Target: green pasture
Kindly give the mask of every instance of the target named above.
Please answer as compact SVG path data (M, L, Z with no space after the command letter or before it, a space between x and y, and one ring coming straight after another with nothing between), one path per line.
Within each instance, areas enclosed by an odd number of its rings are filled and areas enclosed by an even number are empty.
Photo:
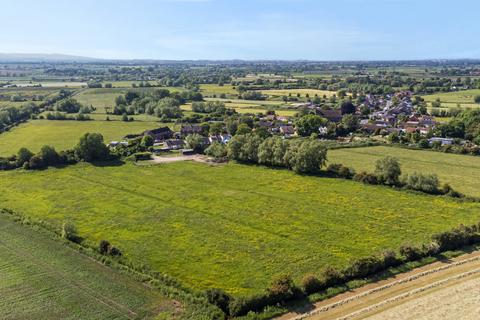
M379 186L369 186L348 180L301 176L290 171L235 164L216 166L191 162L178 162L164 165L138 166L132 164L105 166L81 164L64 168L32 172L20 170L0 172L0 201L3 206L60 227L63 221L70 220L77 226L80 234L94 244L105 238L121 249L126 258L177 278L186 285L196 289L222 288L235 295L248 295L263 292L274 276L284 273L291 273L297 281L307 272L319 273L326 266L344 266L352 259L373 254L388 248L396 249L405 242L415 243L428 240L433 233L449 229L461 223L478 223L480 204L457 202L447 198L414 194Z
M167 317L175 312L173 303L162 297L159 293L132 279L98 263L42 233L29 227L21 225L5 214L0 214L0 313L2 319L100 319L152 319L161 314Z
M337 94L336 92L332 91L323 90L315 89L272 89L268 90L262 90L262 94L269 96L276 96L280 97L287 96L291 95L296 97L298 93L299 95L300 93L300 97L304 97L308 94L310 98L312 98L316 95L317 95L322 98L325 94L325 96L330 97Z
M440 93L422 96L426 101L431 103L438 99L442 102L442 107L447 108L455 108L459 103L462 108L479 108L480 104L475 104L474 99L475 96L480 95L480 89L471 89L473 90L454 91L456 92Z
M365 170L371 172L374 170L376 160L388 156L396 157L400 162L403 172L406 173L418 172L423 173L433 173L437 174L443 183L449 183L454 189L459 191L468 195L480 197L480 182L478 178L480 174L480 157L465 155L450 154L432 151L414 150L384 146L374 146L376 147L354 148L350 148L330 150L328 157L330 163L340 163L352 167L358 171Z
M42 146L47 144L53 146L59 151L71 148L76 145L83 134L90 132L100 133L104 136L105 142L120 139L128 134L140 133L148 129L153 129L166 125L159 122L136 121L132 122L114 121L65 121L43 120L34 120L23 124L7 132L0 134L0 156L8 156L16 153L20 147L26 147L35 152L39 151Z

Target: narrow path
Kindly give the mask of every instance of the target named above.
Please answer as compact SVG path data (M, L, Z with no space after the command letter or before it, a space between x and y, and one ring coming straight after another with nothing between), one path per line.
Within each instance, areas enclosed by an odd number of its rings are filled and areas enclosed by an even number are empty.
M471 277L480 277L480 252L476 251L444 262L437 262L396 276L391 278L367 285L357 289L339 295L333 298L316 303L307 311L301 310L288 313L278 318L280 320L321 319L354 319L363 318L367 314L394 306L404 299L413 299L418 295L422 295L429 291L445 287L458 280Z

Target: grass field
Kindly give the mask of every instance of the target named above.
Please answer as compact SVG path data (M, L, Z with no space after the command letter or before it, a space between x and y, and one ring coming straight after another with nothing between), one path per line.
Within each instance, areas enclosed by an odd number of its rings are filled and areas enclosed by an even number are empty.
M441 93L430 95L422 96L428 102L432 102L438 99L442 102L442 107L447 108L452 108L457 107L457 103L463 108L479 108L480 104L474 104L474 97L480 94L480 89L474 89L470 90L459 91L446 93Z
M275 110L276 114L280 116L293 116L298 112L295 110L282 109L272 105L268 106L248 103L244 103L246 104L235 102L231 103L226 101L225 105L227 108L231 108L237 110L235 111L241 114L248 113L264 113L269 110ZM188 112L192 110L192 107L190 103L187 104L183 105L182 104L181 109Z
M77 144L80 137L85 133L89 132L101 133L104 137L105 142L120 139L128 134L140 133L145 130L160 127L165 124L157 122L143 122L137 121L133 122L113 121L62 121L35 120L22 124L11 130L0 135L0 156L8 156L17 152L20 147L26 147L35 152L39 151L42 146L46 144L53 146L59 151L71 148Z
M233 86L229 85L220 86L216 84L200 84L200 89L203 95L207 95L210 96L216 94L214 95L227 94L238 94L238 91L233 88Z
M153 166L136 166L132 164L98 167L82 164L62 169L51 169L38 172L14 171L0 172L0 201L4 207L11 208L29 216L46 220L58 226L66 219L73 221L80 233L93 243L105 238L120 248L126 257L178 278L187 285L199 289L218 287L237 295L259 293L268 285L274 275L290 272L297 280L307 272L318 272L327 265L342 266L353 258L371 254L386 248L395 248L407 241L415 243L429 239L432 233L448 229L459 224L476 222L480 216L480 204L458 203L447 198L410 194L379 186L369 186L346 180L300 176L289 171L233 164L221 166L184 162Z
M313 89L272 89L270 90L262 90L262 94L270 96L278 96L280 97L287 96L290 94L293 96L297 96L297 94L300 94L300 97L305 97L307 94L312 98L316 95L320 96L318 97L323 97L325 95L328 97L332 96L336 94L336 92L332 91Z
M0 214L0 298L0 313L2 319L141 319L149 319L161 314L166 317L174 311L173 303L165 299L157 292L152 290L128 277L98 263L55 240L28 227L21 225L5 214Z
M423 173L433 173L437 174L442 182L447 182L455 189L468 195L480 197L480 182L478 178L480 171L480 157L464 155L449 154L431 151L413 150L383 146L377 146L375 147L353 148L330 150L328 157L330 163L341 163L354 168L358 171L363 170L373 172L376 160L386 156L392 156L398 158L404 173L411 173L415 171Z

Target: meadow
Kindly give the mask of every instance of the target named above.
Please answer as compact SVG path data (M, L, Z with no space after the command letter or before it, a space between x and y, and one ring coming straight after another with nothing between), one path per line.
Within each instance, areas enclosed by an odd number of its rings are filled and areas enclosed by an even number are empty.
M46 144L55 147L58 151L68 149L73 147L77 144L80 137L87 132L101 133L104 137L105 142L109 142L113 140L118 140L128 134L140 133L148 129L153 129L166 125L159 122L147 121L136 121L132 122L114 121L61 121L39 120L34 120L21 124L17 127L0 135L0 156L9 156L16 153L20 147L25 147L34 152L38 152L42 146Z
M454 91L456 92L440 93L422 96L426 101L430 103L440 99L442 108L455 108L459 103L461 108L479 108L480 106L479 104L475 104L474 99L475 96L480 95L480 89L471 89L473 90Z
M359 171L363 170L373 172L375 165L375 161L386 156L393 156L399 160L402 168L402 173L411 173L415 172L426 173L436 173L443 183L449 183L454 189L471 196L480 197L480 182L478 179L480 172L480 157L465 155L450 154L432 151L414 150L384 146L374 146L376 147L352 148L338 149L329 151L328 157L329 163L341 163L345 165L350 166Z
M77 226L80 234L93 244L105 238L121 249L126 258L177 278L186 285L196 289L222 288L235 295L248 295L262 292L274 276L284 273L291 273L297 281L307 272L319 273L327 265L343 267L352 259L376 253L387 248L395 249L405 242L417 243L429 239L432 233L447 230L461 223L475 223L480 216L479 204L457 202L447 198L407 193L380 186L369 186L347 180L296 175L290 171L235 164L216 166L190 162L151 166L137 166L130 164L119 166L97 166L81 164L65 168L31 172L19 170L0 173L0 201L4 207L10 208L28 216L44 220L58 227L67 219Z
M316 95L317 95L322 98L325 94L325 96L330 97L336 94L336 92L332 91L323 90L315 89L272 89L268 90L261 90L262 94L269 96L278 96L276 97L290 96L288 95L295 96L300 95L300 97L306 97L308 94L310 98L312 98Z
M161 314L167 316L175 311L172 302L164 298L157 292L130 278L102 265L38 231L13 221L7 214L0 213L0 298L0 313L2 319L141 319L151 319Z

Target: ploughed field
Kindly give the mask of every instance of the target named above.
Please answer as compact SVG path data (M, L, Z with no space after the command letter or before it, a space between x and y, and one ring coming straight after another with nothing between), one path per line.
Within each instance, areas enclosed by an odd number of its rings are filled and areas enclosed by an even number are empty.
M40 232L14 222L10 216L0 212L0 313L2 319L142 319L152 319L160 314L167 316L175 310L172 302L164 298L157 292L128 277L98 263Z
M77 226L80 235L95 244L104 238L119 247L127 258L177 278L186 285L196 289L222 288L235 295L248 295L263 292L274 276L283 273L291 273L297 281L307 272L319 273L326 265L345 266L351 259L373 254L387 248L396 249L405 242L415 243L428 240L431 234L449 229L461 223L467 224L477 222L480 215L480 204L461 203L447 198L413 194L378 186L369 186L346 180L303 176L284 170L234 164L217 166L188 162L151 166L136 166L132 164L96 167L85 163L65 168L31 172L21 170L0 172L0 204L30 217L45 220L60 228L63 221L70 220Z
M50 120L33 120L22 124L0 135L0 156L9 156L17 153L20 147L25 147L29 149L33 152L38 152L43 145L50 145L54 147L59 151L68 149L74 147L78 142L82 135L89 132L97 132L102 134L106 143L114 140L118 140L129 134L140 133L148 129L154 129L165 125L159 122L147 121L143 122L137 121L132 122L114 121L73 121L64 120L60 121Z
M438 152L422 150L414 150L384 146L376 146L374 147L349 148L329 150L328 155L329 163L340 163L353 168L358 172L363 171L373 172L375 167L375 161L386 156L391 156L397 158L401 164L402 172L407 174L415 172L424 173L434 173L438 175L441 183L448 183L456 190L470 196L480 197L480 182L478 178L480 174L480 157L476 156L450 154Z

